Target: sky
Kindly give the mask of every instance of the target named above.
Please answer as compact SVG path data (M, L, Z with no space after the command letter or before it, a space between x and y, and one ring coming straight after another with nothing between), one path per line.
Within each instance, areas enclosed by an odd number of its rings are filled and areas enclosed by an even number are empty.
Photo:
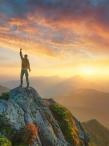
M4 81L12 80L12 84L16 83L18 86L18 82L15 81L19 79L21 68L21 62L19 54L20 47L23 49L23 54L28 54L31 66L30 78L32 76L31 82L35 84L36 89L40 89L46 91L46 94L50 92L50 96L48 97L53 97L51 94L59 93L58 95L65 90L65 93L72 89L77 87L84 88L90 88L99 89L103 91L109 92L109 25L109 0L0 0L0 85ZM82 121L87 119L83 118L91 114L90 118L94 117L94 112L96 112L96 118L100 115L102 120L107 122L107 117L106 113L107 109L108 98L104 99L103 96L103 106L101 114L99 111L101 105L96 105L96 111L93 107L93 103L95 106L95 101L98 103L97 97L94 98L92 106L93 110L91 112L87 110L88 113L82 113L86 104L90 107L89 102L89 104L85 103L83 109L77 106L76 114L79 114ZM72 104L73 98L70 98ZM104 112L106 116L103 116ZM60 84L60 79L62 81ZM72 81L73 76L74 80ZM43 92L39 93L42 94Z
M109 15L109 0L45 0L0 0L0 75L1 79L7 79L11 77L18 77L20 72L20 66L21 64L19 54L19 48L23 48L23 53L29 55L29 59L31 64L31 76L49 76L70 77L78 75L91 79L89 80L96 79L101 80L101 79L105 80L109 79Z

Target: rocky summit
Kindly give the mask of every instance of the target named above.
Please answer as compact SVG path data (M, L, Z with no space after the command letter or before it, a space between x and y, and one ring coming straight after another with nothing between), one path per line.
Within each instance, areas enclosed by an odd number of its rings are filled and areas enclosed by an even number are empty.
M53 146L88 146L88 137L83 128L80 122L64 107L55 102L53 99L44 99L40 97L40 96L35 89L31 87L27 89L28 88L24 88L18 87L14 89L13 89L3 96L0 96L0 146ZM4 142L5 144L2 143Z

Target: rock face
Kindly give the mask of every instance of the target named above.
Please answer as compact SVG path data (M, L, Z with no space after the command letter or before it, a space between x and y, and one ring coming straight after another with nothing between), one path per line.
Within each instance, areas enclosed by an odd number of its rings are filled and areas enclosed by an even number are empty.
M36 124L38 128L38 134L36 138L33 140L31 145L34 146L87 146L88 144L87 136L82 127L80 123L77 119L72 116L72 130L73 128L75 133L76 132L76 138L79 142L76 144L77 143L72 144L67 141L64 134L63 133L58 121L50 108L51 105L56 103L52 100L46 99L47 100L42 99L35 89L31 88L28 88L30 89L17 87L9 92L9 99L7 100L0 100L0 126L1 126L0 130L0 134L6 136L12 140L11 136L8 135L6 131L7 130L2 129L2 124L5 127L11 128L11 131L15 131L15 132L13 135L20 131L25 125L30 124ZM73 140L75 137L72 137Z

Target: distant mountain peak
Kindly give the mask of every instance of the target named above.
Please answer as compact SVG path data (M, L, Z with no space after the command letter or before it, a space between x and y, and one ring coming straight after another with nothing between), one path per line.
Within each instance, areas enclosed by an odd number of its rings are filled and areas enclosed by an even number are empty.
M97 146L109 146L109 130L105 127L98 121L95 119L91 119L93 120L90 120L86 122L83 123L83 126L87 133L89 134L90 138L90 145L94 144L92 145Z
M98 124L99 123L100 124L98 120L96 119L90 119L92 120L88 120L87 123L97 123Z

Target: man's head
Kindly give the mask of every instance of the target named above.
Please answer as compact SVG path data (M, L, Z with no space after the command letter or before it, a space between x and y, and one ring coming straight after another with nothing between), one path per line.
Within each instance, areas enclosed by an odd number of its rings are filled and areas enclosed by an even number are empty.
M24 58L27 59L28 57L27 53L26 55L25 53Z

